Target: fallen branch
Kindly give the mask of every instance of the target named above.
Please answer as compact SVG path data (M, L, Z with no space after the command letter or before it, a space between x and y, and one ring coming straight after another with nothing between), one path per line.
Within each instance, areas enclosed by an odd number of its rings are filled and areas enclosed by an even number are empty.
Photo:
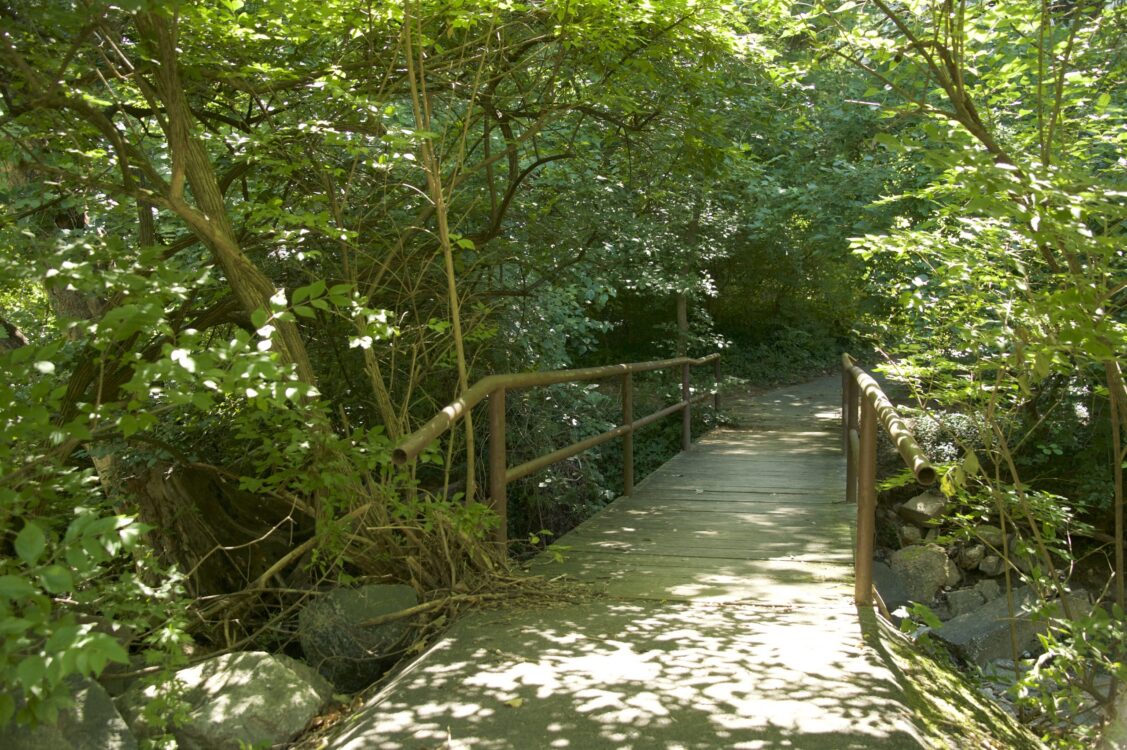
M362 621L359 625L365 627L381 625L441 608L448 604L468 602L477 602L513 598L523 595L523 591L513 591L509 592L473 594L459 594L426 602L395 612Z

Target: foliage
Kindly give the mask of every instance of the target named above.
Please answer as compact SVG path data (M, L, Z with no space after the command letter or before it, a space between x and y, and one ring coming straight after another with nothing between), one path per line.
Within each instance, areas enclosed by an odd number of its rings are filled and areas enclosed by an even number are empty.
M705 286L703 243L679 247L683 226L707 200L675 189L677 180L713 175L726 142L708 132L732 91L722 73L760 64L763 48L715 1L513 3L490 0L393 3L70 3L11 3L0 11L0 249L0 396L7 442L0 448L4 562L5 654L0 680L29 699L19 719L46 718L63 697L66 674L97 675L107 663L152 646L180 659L189 636L204 647L279 642L277 622L301 603L300 588L370 576L392 576L425 590L448 589L504 569L485 538L497 521L475 498L473 427L405 472L390 466L391 445L483 372L564 366L592 353L609 324L598 315L622 288L621 268L635 268L638 283L661 293ZM595 416L589 394L572 393L528 419L535 430L563 415ZM709 218L702 239L726 232ZM451 475L469 474L460 496Z
M1092 533L1074 520L1077 507L1102 526L1123 504L1123 381L1119 366L1127 347L1122 291L1125 166L1120 157L1124 133L1123 58L1116 52L1126 19L1121 3L916 3L897 5L876 1L825 6L807 16L809 37L829 53L867 74L884 123L873 140L907 168L923 165L928 180L881 201L901 208L892 232L867 232L853 241L856 251L872 265L872 280L896 300L887 319L873 319L872 331L883 329L898 373L912 384L922 406L965 417L966 424L953 434L959 447L944 486L970 507L982 509L1021 537L1009 554L1027 559L1028 578L1049 598L1068 589L1064 577L1076 555L1070 533ZM1054 633L1046 644L1053 656L1055 688L1038 693L1063 698L1062 685L1084 687L1083 675L1109 667L1098 649L1070 648L1090 635L1104 644L1122 641L1095 621L1076 619L1069 633ZM1116 525L1110 538L1120 545L1123 531ZM1123 579L1121 559L1114 578ZM1030 679L1049 678L1043 669Z

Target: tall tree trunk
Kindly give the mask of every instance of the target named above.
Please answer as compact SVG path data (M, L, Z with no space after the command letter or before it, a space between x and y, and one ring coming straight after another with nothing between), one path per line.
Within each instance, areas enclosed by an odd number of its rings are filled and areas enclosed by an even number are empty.
M174 210L207 245L223 270L234 293L248 313L258 309L271 310L271 300L278 291L268 277L245 255L236 236L214 168L201 141L192 134L196 123L187 100L178 67L176 21L158 12L138 14L137 26L150 52L150 61L146 66L152 77L152 91L165 114L162 124L168 140L172 164L172 174L166 197ZM307 384L316 384L316 376L299 330L293 322L274 321L274 343L283 359L295 365L299 378ZM197 204L193 207L184 198L185 179Z

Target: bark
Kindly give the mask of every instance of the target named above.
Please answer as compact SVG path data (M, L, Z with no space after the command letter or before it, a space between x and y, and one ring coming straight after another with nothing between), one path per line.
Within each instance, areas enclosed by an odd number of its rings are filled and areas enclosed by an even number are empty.
M11 351L26 346L29 342L25 334L15 325L3 317L0 317L0 325L3 329L4 335L0 340L0 352Z
M162 122L172 158L172 176L165 196L172 208L207 245L226 276L233 292L248 313L258 309L271 310L271 299L277 292L275 285L243 252L229 216L217 174L200 139L192 133L197 123L186 96L178 65L175 22L158 13L145 13L138 16L137 26L150 51L151 62L146 66L151 76L151 95L157 99L165 116ZM301 382L316 384L315 372L297 326L293 322L274 321L274 344L283 358L294 365ZM185 181L190 188L196 205L189 204L185 197Z
M193 596L207 596L239 591L265 571L294 544L294 538L307 536L310 530L296 528L296 524L278 504L240 490L205 469L164 464L155 466L132 478L128 488L138 502L140 517L154 528L149 536L162 559L175 564L188 575L188 588Z

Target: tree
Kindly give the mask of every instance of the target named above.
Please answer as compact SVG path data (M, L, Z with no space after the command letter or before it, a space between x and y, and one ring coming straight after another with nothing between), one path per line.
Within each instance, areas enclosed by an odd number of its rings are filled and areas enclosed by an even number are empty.
M1030 580L1051 596L1067 586L1060 566L1072 558L1067 539L1084 528L1080 520L1113 511L1116 595L1113 621L1099 608L1090 619L1071 611L1075 621L1046 642L1058 661L1044 675L1107 699L1091 679L1100 669L1119 670L1104 649L1121 640L1123 593L1123 442L1125 394L1120 366L1127 344L1123 304L1124 165L1119 157L1124 122L1123 61L1117 46L1127 17L1121 4L924 2L901 6L875 0L824 8L809 20L828 52L867 72L874 82L873 94L899 101L886 109L887 130L877 138L885 149L928 164L937 172L930 184L909 194L932 205L928 216L905 216L900 230L858 238L856 248L880 267L903 305L895 333L906 338L895 350L923 397L975 416L979 428L948 477L948 486L967 506L968 517L990 512L1021 533L1017 545L1003 554L1030 557ZM1041 703L1048 713L1081 707L1079 690ZM1076 465L1089 466L1101 479L1074 470Z
M534 214L541 195L564 207L572 186L564 179L549 191L548 169L603 156L582 140L630 122L640 138L650 134L654 71L687 91L700 52L726 54L733 44L720 3L671 0L640 5L626 0L526 4L506 2L320 3L76 4L60 0L0 8L0 164L0 281L7 343L0 356L6 432L16 440L2 447L4 543L14 549L0 571L5 622L3 680L29 697L20 718L44 717L64 698L67 673L95 674L126 651L94 625L126 621L137 635L125 646L178 652L186 633L211 644L270 643L272 622L301 603L294 590L327 577L392 576L433 592L489 577L504 566L485 538L494 519L474 498L472 479L462 487L467 497L418 490L415 476L390 469L389 443L466 386L513 310L493 303L518 289L514 281L569 266L562 250L586 243L585 233L564 235L555 250L529 252L508 219ZM188 595L217 597L168 619L142 595L159 581L162 606ZM562 310L609 281L587 267L590 285L554 286ZM567 349L562 329L509 364L523 368L545 351ZM671 120L688 99L673 99ZM1 721L15 706L0 700Z

